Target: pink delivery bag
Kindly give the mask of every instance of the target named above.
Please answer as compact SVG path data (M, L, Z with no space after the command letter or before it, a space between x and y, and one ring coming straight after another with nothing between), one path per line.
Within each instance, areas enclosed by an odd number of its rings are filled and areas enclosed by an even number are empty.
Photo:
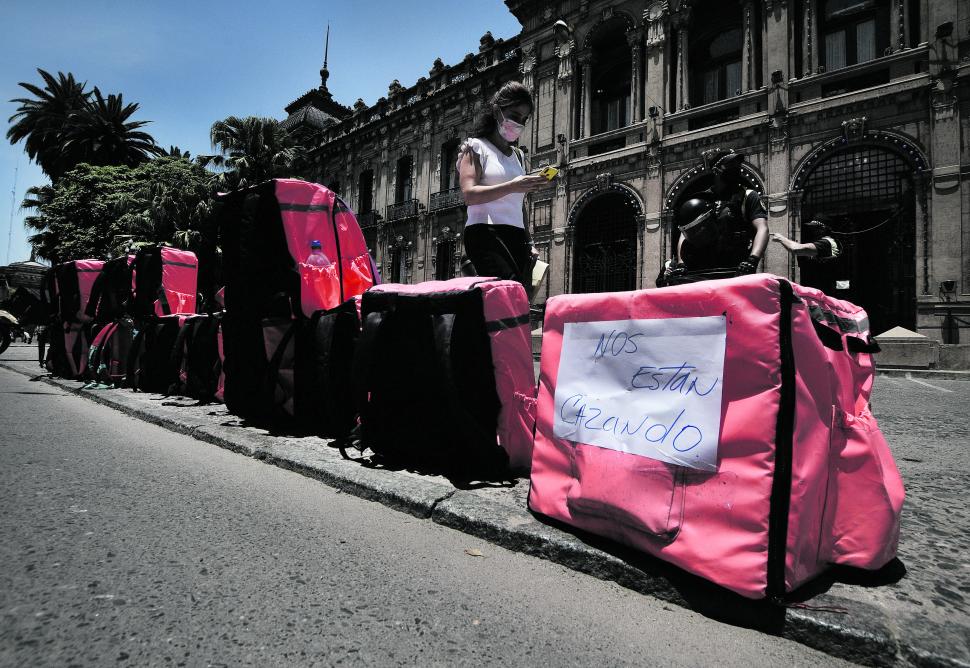
M862 308L765 273L752 276L635 292L562 295L549 299L546 310L529 506L533 511L638 549L749 598L778 600L834 563L876 570L895 557L904 489L893 457L868 407L874 371L867 318ZM695 325L706 329L703 341L688 334ZM710 449L711 459L702 462L701 449ZM702 365L692 355L715 360ZM608 370L629 368L626 376Z

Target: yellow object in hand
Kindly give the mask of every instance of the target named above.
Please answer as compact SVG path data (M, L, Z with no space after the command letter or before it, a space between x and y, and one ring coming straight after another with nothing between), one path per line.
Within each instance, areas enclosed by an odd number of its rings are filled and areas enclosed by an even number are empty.
M558 175L559 170L554 167L548 166L540 170L539 174L545 178L550 181Z

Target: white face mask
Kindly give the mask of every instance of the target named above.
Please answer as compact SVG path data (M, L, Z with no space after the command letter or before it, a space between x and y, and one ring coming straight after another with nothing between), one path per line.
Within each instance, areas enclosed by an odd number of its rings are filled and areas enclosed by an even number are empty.
M499 134L508 142L514 142L518 140L524 129L524 125L505 118L504 114L500 108L499 112L502 117L502 121L499 125Z

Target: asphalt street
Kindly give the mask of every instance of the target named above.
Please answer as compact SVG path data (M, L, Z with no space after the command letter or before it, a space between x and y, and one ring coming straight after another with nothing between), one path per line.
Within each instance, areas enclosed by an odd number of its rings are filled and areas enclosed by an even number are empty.
M321 483L156 427L0 368L0 564L0 662L3 666L416 664L421 665L838 665L838 660L789 641L719 622L548 562L515 553L446 528L328 488Z

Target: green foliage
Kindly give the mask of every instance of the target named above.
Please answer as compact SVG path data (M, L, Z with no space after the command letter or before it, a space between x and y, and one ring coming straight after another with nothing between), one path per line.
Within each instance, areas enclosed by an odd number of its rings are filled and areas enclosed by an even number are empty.
M138 109L138 104L124 102L121 94L109 94L106 98L96 86L92 91L84 91L86 84L75 80L73 74L59 72L57 78L42 69L37 69L45 84L44 88L22 81L19 85L35 97L11 100L19 104L16 113L8 119L11 124L6 135L12 145L24 139L26 151L54 183L79 164L136 166L161 153L153 138L141 129L149 121L131 121L131 117Z
M138 103L124 103L122 94L110 94L105 98L96 86L85 105L71 114L62 138L60 148L65 161L69 166L84 163L95 165L124 165L133 166L146 162L150 157L162 153L152 136L141 130L150 121L130 121L131 116L138 110Z
M272 178L284 178L296 176L305 164L306 150L273 118L231 116L213 124L210 133L211 145L220 150L219 154L198 157L201 163L223 169L216 176L220 190L229 190L256 184Z
M85 107L90 93L84 91L85 84L75 80L73 74L59 72L56 78L45 70L37 69L45 84L44 89L24 81L18 84L33 95L33 98L17 98L10 101L19 103L16 113L7 120L11 124L6 135L12 145L25 139L25 150L30 158L36 162L51 179L57 179L65 170L66 165L60 150L65 129L69 127L69 117Z
M32 240L38 255L55 263L88 257L107 258L123 253L136 242L170 243L195 250L204 244L214 244L214 232L209 221L211 176L200 166L183 159L159 158L135 167L81 165L61 178L54 187L50 201L39 205L40 213L32 227L40 231Z

